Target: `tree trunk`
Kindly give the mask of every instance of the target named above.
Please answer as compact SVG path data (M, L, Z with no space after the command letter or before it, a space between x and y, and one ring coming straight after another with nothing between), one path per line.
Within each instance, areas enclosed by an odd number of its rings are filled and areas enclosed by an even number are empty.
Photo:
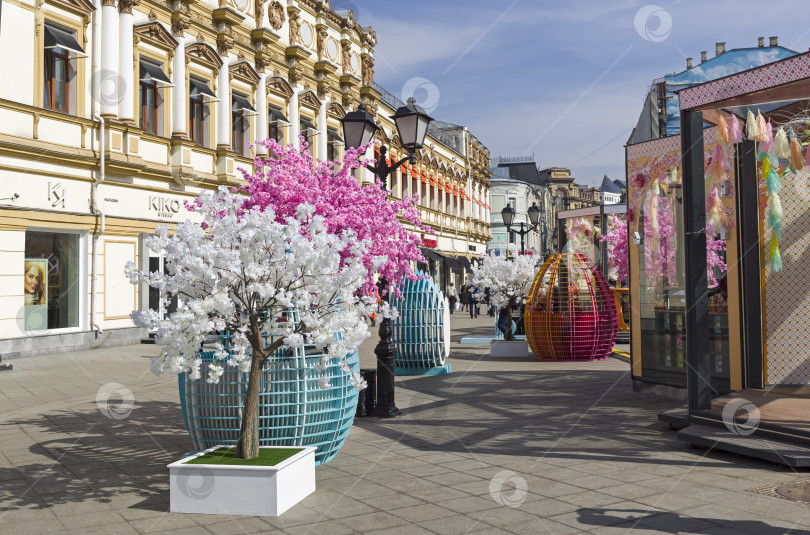
M258 427L259 397L261 386L262 370L267 358L264 348L258 349L253 347L254 354L251 366L246 394L245 394L240 433L236 448L236 457L244 459L251 459L259 456L259 438Z
M512 328L512 310L514 303L514 297L512 297L508 300L507 307L507 326L506 331L503 338L507 341L514 341L514 336Z

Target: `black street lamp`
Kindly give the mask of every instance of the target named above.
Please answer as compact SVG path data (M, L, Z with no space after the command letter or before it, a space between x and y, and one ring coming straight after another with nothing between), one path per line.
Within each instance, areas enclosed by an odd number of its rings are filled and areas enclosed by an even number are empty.
M409 159L412 166L416 164L416 151L422 148L429 124L433 119L410 97L406 105L397 109L393 117L402 145L409 155L391 166L386 161L387 150L385 146L380 147L380 157L377 166L365 166L383 183L383 187L388 189L388 176ZM396 349L391 338L392 332L389 318L383 318L380 324L379 333L380 339L374 351L377 358L377 406L372 414L379 417L392 417L402 413L395 405L395 371ZM342 121L345 141L348 148L358 148L370 142L378 126L361 103L357 110L346 114ZM379 282L381 299L389 302L390 292L383 296L382 290L386 284L382 277Z
M513 231L519 235L520 235L521 245L521 255L525 254L524 237L531 232L537 229L541 212L541 209L534 203L527 211L530 221L530 225L524 231L524 222L520 222L520 230ZM509 233L513 224L516 213L509 203L501 212L502 219L507 230L507 245Z

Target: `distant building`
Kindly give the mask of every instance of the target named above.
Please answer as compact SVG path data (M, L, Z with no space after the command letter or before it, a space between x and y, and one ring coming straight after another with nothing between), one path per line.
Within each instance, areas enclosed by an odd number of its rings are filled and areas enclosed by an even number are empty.
M601 193L602 202L607 205L612 204L617 204L622 202L622 188L619 187L604 174L603 180L599 189Z
M680 120L678 92L683 89L796 55L796 52L778 45L777 37L769 37L769 46L765 46L764 37L759 37L757 47L726 50L724 42L716 43L715 57L708 59L706 50L701 52L701 62L694 66L691 58L686 58L686 70L666 75L654 81L650 88L638 121L627 143L629 145L680 134Z
M521 221L526 229L529 223L528 210L534 202L541 210L541 221L537 229L524 237L524 246L527 253L545 255L552 249L551 239L554 227L554 207L551 193L542 180L533 157L500 158L497 166L490 169L492 174L491 181L490 196L492 204L492 238L489 245L490 252L497 254L513 253L520 250L521 238L514 231L519 230ZM500 213L508 203L516 211L515 224L508 235Z

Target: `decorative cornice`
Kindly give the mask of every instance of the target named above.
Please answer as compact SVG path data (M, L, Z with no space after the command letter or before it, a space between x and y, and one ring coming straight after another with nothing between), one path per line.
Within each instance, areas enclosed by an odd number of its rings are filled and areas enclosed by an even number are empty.
M121 14L132 14L133 7L140 5L140 0L119 0L118 4L119 6L119 10Z
M95 9L94 5L90 2L86 0L49 0L48 4L54 4L60 7L64 8L68 11L81 16L89 16Z
M171 29L173 36L178 37L182 37L187 29L191 27L191 21L187 19L181 17L179 12L172 12L172 24Z
M227 56L229 50L231 50L234 46L234 41L223 36L218 36L217 42L217 51L220 56Z
M160 22L155 21L136 24L133 30L135 35L138 36L146 42L159 48L173 50L177 47L178 43L171 34Z
M326 111L328 116L338 119L342 119L346 114L344 107L340 103L336 102L332 102L327 105Z
M259 81L259 74L247 61L243 60L230 66L229 71L234 77L239 78L248 83L253 85L257 85Z
M115 7L116 5L116 0L103 0L102 5L104 7Z
M310 90L303 93L299 96L299 103L310 107L316 110L318 110L321 104L321 101L316 95L313 91Z
M223 62L221 57L213 47L203 42L196 42L186 46L186 56L187 58L191 57L203 64L212 68L217 69L222 66Z
M279 76L275 76L267 81L267 90L280 94L286 98L288 98L292 96L294 92L289 82L283 78Z

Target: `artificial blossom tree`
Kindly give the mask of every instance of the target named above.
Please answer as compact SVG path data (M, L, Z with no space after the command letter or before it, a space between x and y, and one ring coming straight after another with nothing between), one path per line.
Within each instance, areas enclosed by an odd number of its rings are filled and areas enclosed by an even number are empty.
M379 277L386 281L387 287L396 293L403 278L415 279L411 263L426 262L420 250L422 241L420 236L404 227L403 221L410 223L419 233L433 233L432 228L422 225L415 197L398 200L388 199L390 193L381 181L362 186L351 173L365 163L360 160L368 146L347 150L339 166L333 162L313 159L302 137L302 148L284 147L271 139L260 142L276 158L254 160L255 174L241 170L248 185L241 190L249 197L244 204L246 208L272 209L279 221L296 213L299 205L304 202L313 205L316 215L324 216L327 232L338 234L347 230L353 232L357 240L366 240L369 245L360 260L367 270L362 292L366 295L375 294L375 278ZM385 257L381 264L374 266L378 257Z
M283 345L300 348L306 344L320 348L325 354L315 369L323 373L331 359L337 359L356 389L363 389L365 384L346 362L346 358L369 334L364 320L377 304L360 292L370 269L377 269L386 259L380 256L368 259L368 243L349 229L336 234L329 231L327 222L312 204L302 202L282 222L272 208L245 207L245 198L222 187L216 193L206 192L198 197L193 209L202 216L203 223L187 221L178 224L171 235L166 227L158 228L155 235L146 239L148 249L165 256L166 272L139 272L131 262L126 270L132 284L141 282L160 290L164 302L178 296L183 305L163 320L151 309L131 313L136 325L156 330L156 341L161 347L160 355L153 360L152 371L188 372L195 379L207 370L207 382L217 383L227 364L249 373L236 456L246 459L257 457L259 452L258 407L262 369L267 360ZM207 335L219 331L230 331L233 343L227 349L220 343L216 344L215 361L202 371L198 352ZM284 315L299 320L282 323L273 320ZM323 375L319 386L328 387L328 379Z
M520 255L511 260L503 256L486 256L480 266L473 267L472 284L481 289L489 287L492 304L499 307L505 306L507 310L507 328L503 338L509 342L514 339L511 327L512 323L512 308L521 303L527 296L536 273L536 261L532 255Z

